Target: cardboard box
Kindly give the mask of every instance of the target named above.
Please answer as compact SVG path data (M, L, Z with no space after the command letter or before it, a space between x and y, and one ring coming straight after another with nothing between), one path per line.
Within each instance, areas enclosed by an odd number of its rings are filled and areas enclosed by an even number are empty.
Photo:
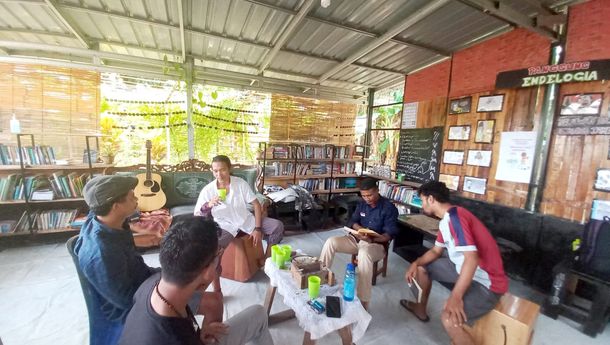
M334 277L331 271L320 262L317 258L308 256L298 256L293 259L291 263L291 273L296 285L301 289L307 288L308 284L308 277L314 275L319 276L322 284L334 285Z

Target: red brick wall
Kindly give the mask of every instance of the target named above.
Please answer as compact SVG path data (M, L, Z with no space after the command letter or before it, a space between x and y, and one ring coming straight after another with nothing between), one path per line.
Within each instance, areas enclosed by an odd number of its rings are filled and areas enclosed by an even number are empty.
M571 6L569 10L569 17L567 38L566 55L565 61L570 62L586 60L610 59L610 1L606 0L592 0L582 4Z
M443 97L447 95L448 87L450 66L451 61L447 60L405 77L405 83L404 102L411 102L429 100L439 97Z
M550 40L538 34L522 29L517 29L454 54L454 59L450 97L458 96L493 90L497 73L509 70L514 70L548 63L550 48Z

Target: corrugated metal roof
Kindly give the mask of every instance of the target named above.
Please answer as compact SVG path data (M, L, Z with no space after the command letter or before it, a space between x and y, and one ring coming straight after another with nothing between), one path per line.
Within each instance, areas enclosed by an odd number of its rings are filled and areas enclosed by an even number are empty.
M261 83L272 89L288 82L304 96L325 96L320 90L327 90L338 98L358 98L366 88L378 88L400 81L402 76L447 57L451 53L519 23L527 23L532 16L552 13L548 6L565 1L518 0L500 3L494 17L482 11L482 7L496 2L484 0L331 0L330 7L322 8L318 0L0 0L0 59L22 59L44 58L85 67L108 68L115 66L133 69L143 62L148 67L140 72L163 74L164 59L181 62L183 55L194 59L198 77L210 73L210 80L217 80L222 71L226 71L227 83L255 88ZM76 48L67 53L56 47ZM151 60L130 60L132 56ZM397 33L393 38L388 32Z

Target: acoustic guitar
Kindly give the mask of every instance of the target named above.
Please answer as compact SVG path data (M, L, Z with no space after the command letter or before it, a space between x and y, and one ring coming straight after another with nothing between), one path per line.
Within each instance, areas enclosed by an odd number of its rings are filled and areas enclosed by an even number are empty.
M137 175L138 183L133 192L138 199L138 206L141 211L151 211L160 209L166 204L166 196L161 187L161 183L162 179L160 175L151 172L151 152L152 144L150 140L146 140L146 147L147 152L146 159L146 173L140 174Z

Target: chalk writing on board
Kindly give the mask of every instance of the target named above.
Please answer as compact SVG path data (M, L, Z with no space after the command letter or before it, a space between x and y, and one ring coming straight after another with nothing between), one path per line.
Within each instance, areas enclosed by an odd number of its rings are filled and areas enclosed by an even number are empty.
M443 134L442 136L443 127L434 127L436 128L416 129L404 129L400 131L400 141L396 172L405 173L407 180L415 182L424 183L433 180L437 180L439 168L439 161L438 157L440 156Z

